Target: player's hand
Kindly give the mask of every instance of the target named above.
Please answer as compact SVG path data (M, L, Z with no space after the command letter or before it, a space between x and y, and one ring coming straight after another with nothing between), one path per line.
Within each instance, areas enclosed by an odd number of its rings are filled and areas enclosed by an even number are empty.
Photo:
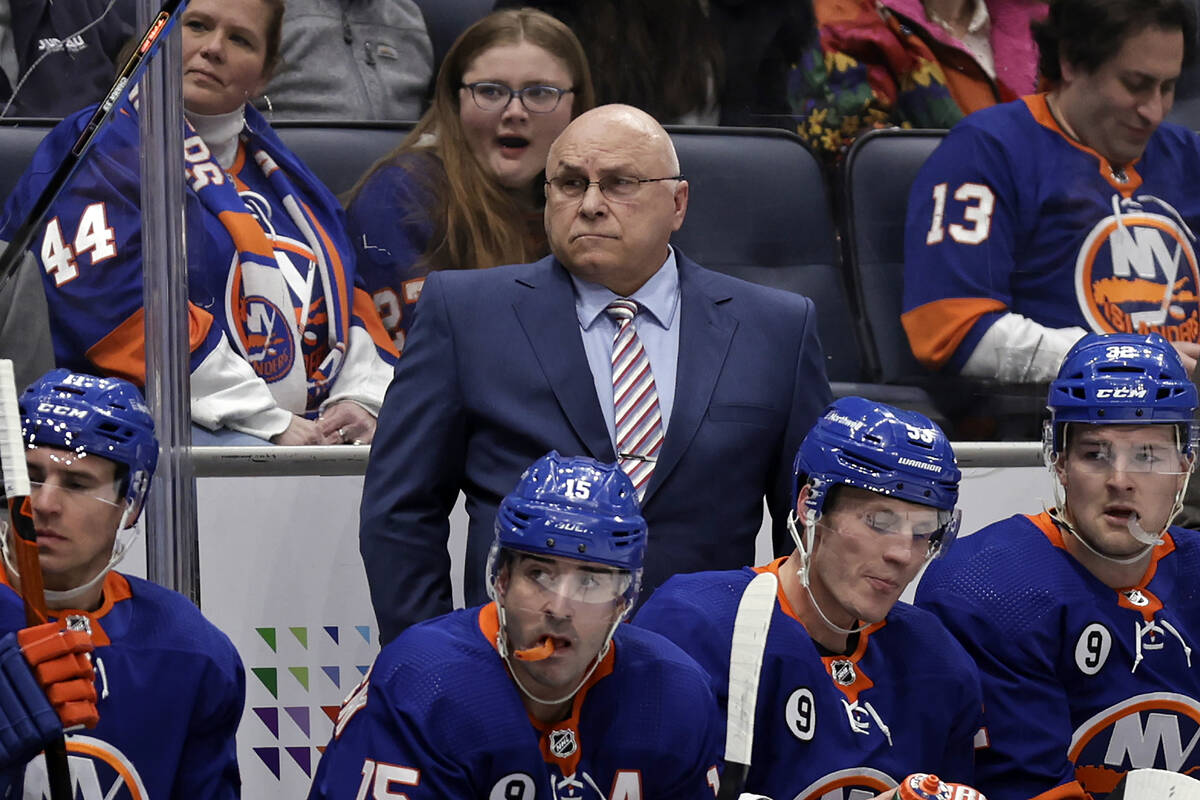
M335 444L339 442L325 436L321 431L316 422L293 414L292 419L287 429L271 438L271 442L278 445L314 445Z
M99 719L96 703L97 697L94 685L94 671L89 655L93 649L92 639L86 632L61 629L56 622L19 630L16 636L22 653L65 728L81 727L94 728Z
M1175 341L1171 343L1179 355L1187 373L1193 380L1197 377L1195 373L1197 363L1200 358L1200 343Z
M372 441L376 426L376 418L354 401L341 401L325 408L317 422L318 426L328 439L334 439L335 443L358 444L368 444Z

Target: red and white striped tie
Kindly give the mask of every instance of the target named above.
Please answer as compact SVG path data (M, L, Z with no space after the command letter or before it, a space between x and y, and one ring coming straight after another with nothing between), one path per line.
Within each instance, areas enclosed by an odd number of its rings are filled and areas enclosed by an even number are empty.
M632 321L640 308L635 300L616 299L606 307L606 312L618 325L612 353L612 370L617 453L620 465L633 483L641 500L654 469L664 436L657 391L649 361Z

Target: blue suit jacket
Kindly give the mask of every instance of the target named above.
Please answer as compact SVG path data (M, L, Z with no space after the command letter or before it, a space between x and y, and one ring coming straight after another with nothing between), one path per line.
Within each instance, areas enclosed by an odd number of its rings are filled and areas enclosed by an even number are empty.
M452 610L447 517L462 489L469 519L464 597L469 607L486 601L485 560L493 539L495 509L528 465L550 450L612 462L615 458L581 339L569 274L550 256L535 263L480 270L434 272L426 280L406 345L380 414L361 502L360 545L383 643L412 623ZM679 354L674 406L660 457L642 503L649 530L642 597L674 573L739 567L753 561L765 495L773 518L776 552L792 549L784 525L790 503L792 459L804 435L831 398L812 303L806 297L752 284L703 269L677 251L681 293Z

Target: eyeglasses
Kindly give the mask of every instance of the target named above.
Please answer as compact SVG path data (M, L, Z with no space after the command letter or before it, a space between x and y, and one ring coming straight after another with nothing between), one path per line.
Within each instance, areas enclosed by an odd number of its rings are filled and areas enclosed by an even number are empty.
M558 106L564 94L574 92L572 88L562 89L547 85L533 85L518 90L501 83L491 82L476 82L468 84L462 84L462 88L468 89L471 93L475 105L481 110L488 112L498 111L508 106L514 96L518 98L525 109L533 113L548 113L554 111Z
M607 176L596 181L590 181L581 177L557 177L546 180L546 184L552 192L562 198L571 199L581 199L591 185L596 185L604 197L611 201L628 202L635 198L643 184L672 180L683 180L683 174L658 178L640 178L629 176Z

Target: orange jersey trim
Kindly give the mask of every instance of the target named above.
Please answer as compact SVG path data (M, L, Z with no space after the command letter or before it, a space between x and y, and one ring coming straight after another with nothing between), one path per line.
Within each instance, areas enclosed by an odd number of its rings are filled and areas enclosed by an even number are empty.
M1061 127L1050 110L1045 93L1024 96L1020 99L1026 104L1034 118L1038 123L1061 136L1067 143L1079 150L1095 158L1098 162L1098 172L1111 186L1125 198L1129 198L1142 185L1143 179L1134 167L1134 162L1122 167L1128 178L1122 183L1114 177L1114 167L1098 152L1075 139Z
M560 732L570 728L578 743L581 711L588 690L602 679L612 673L614 667L616 645L614 641L604 657L588 679L573 697L570 716L564 720L550 723L542 722L529 715L530 724L539 732L539 744L545 762L557 764L565 777L574 775L582 755L582 747L577 744L570 756L562 757L554 755L550 749L549 735L554 732ZM499 625L497 604L493 601L480 609L478 622L481 632L498 652L498 639Z
M1037 795L1029 800L1092 800L1092 796L1084 790L1082 786L1076 781L1072 781Z
M901 321L914 354L923 365L932 370L939 370L948 362L977 321L990 312L1008 310L1003 302L990 298L946 298L921 305L901 315Z
M145 345L144 308L140 308L86 351L85 356L91 363L95 364L101 374L125 378L143 389L145 385ZM188 306L188 326L189 352L193 352L204 343L213 322L213 315L190 302Z
M110 612L116 603L131 598L132 594L129 582L123 575L111 570L106 576L102 586L102 602L99 608L94 611L70 608L50 609L50 620L57 621L59 629L65 629L67 616L87 616L92 622L91 637L95 646L107 646L112 642L104 630L100 618ZM7 586L19 594L19 589L10 581L6 570L0 570L0 584Z
M365 328L376 346L384 350L395 357L399 358L399 352L386 329L371 297L366 291L357 287L353 287L352 308L353 315L363 322Z

